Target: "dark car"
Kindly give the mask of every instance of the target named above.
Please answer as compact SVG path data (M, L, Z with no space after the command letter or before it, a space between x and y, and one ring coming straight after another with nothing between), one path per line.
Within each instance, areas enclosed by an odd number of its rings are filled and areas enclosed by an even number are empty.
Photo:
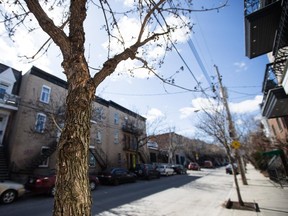
M157 166L155 166L151 164L136 164L136 166L134 170L135 174L140 178L144 178L150 180L148 179L156 178L160 178L161 174L160 173L157 169Z
M187 174L187 170L183 165L177 164L176 165L172 165L172 169L173 168L175 173L178 174Z
M194 162L190 162L188 166L188 169L191 170L195 170L200 171L201 169L198 163Z
M55 174L52 174L48 175L40 175L30 176L28 179L28 180L25 185L26 190L27 190L34 194L47 194L53 196L54 196L56 191L55 186L56 176ZM90 187L91 191L95 190L99 183L98 177L95 175L89 175Z
M229 175L233 174L232 165L230 164L229 164L225 167L226 171L226 174L231 174ZM236 173L237 174L239 174L238 167L237 163L233 163L234 169L235 167Z
M103 171L98 174L98 177L101 184L110 184L117 185L123 183L135 182L137 178L138 177L134 174L136 173L131 172L124 168L120 168L114 167L115 168L110 168Z

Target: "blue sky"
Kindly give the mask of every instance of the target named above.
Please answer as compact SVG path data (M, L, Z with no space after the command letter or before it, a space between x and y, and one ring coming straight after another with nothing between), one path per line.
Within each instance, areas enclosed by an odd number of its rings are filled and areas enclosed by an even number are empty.
M250 60L245 55L244 16L243 1L231 0L225 8L218 11L195 13L191 16L195 25L190 38L194 44L210 78L216 75L214 65L217 65L223 78L223 84L227 87L229 96L229 104L233 113L238 114L247 114L259 115L260 111L258 105L261 101L262 95L261 90L265 67L268 62L267 56L263 56ZM119 77L117 72L106 79L98 88L96 94L104 99L113 101L144 116L149 120L160 116L165 117L165 124L167 128L181 134L191 137L197 136L195 125L198 118L195 110L205 108L206 99L203 93L196 93L163 84L160 80L154 77L141 76L131 77L123 72ZM1 62L24 72L34 65L65 80L60 66L62 58L57 47L52 46L48 53L31 63L17 57L19 55L35 53L37 49L48 37L42 33L28 35L20 31L13 43L5 36L3 26L0 26L1 38L0 36ZM190 72L175 51L168 55L165 63L159 72L167 77L175 73L183 65L185 69L173 76L177 85L192 89L197 86L194 75L208 95L212 95L209 85L194 56L187 42L182 43L178 44L177 48L190 70ZM98 68L102 64L106 57L103 45L108 40L101 33L95 19L90 19L95 11L91 8L86 23L87 30L86 34L87 40L86 55L91 66ZM123 26L130 26L136 24L130 20L123 19ZM126 70L119 67L117 71ZM208 3L218 2L209 0Z

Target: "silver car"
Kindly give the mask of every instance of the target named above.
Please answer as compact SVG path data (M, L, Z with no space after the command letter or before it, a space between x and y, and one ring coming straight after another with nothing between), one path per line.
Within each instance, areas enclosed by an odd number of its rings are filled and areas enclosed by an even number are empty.
M0 180L0 202L4 204L8 204L12 203L16 199L21 196L24 195L25 191L24 185L19 183L14 182L9 180Z
M166 164L159 164L158 166L157 164L157 169L160 173L161 175L170 176L168 175L172 175L176 172L174 170L170 165Z

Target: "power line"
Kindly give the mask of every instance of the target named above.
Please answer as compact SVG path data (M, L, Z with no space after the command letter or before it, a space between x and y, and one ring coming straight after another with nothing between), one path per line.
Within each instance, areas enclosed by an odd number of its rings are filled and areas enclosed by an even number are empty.
M263 86L229 86L226 88L258 88Z
M181 92L165 93L157 93L151 94L153 93L149 94L132 94L128 93L110 92L105 92L105 94L119 95L126 96L137 96L137 97L141 96L145 97L154 96L166 96L178 94L189 93L192 91L183 91Z

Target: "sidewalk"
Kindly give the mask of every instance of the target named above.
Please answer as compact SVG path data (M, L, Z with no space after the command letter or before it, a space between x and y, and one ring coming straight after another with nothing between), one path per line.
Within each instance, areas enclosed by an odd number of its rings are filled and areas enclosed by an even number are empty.
M223 208L220 213L219 216L253 216L255 215L260 216L288 216L288 187L281 188L280 186L273 182L262 174L257 170L250 164L247 164L247 170L246 177L249 185L243 185L240 174L238 177L238 181L240 188L242 199L245 203L257 203L259 208L260 212L244 210L229 209ZM235 185L230 194L227 198L228 201L229 197L231 201L238 201Z

